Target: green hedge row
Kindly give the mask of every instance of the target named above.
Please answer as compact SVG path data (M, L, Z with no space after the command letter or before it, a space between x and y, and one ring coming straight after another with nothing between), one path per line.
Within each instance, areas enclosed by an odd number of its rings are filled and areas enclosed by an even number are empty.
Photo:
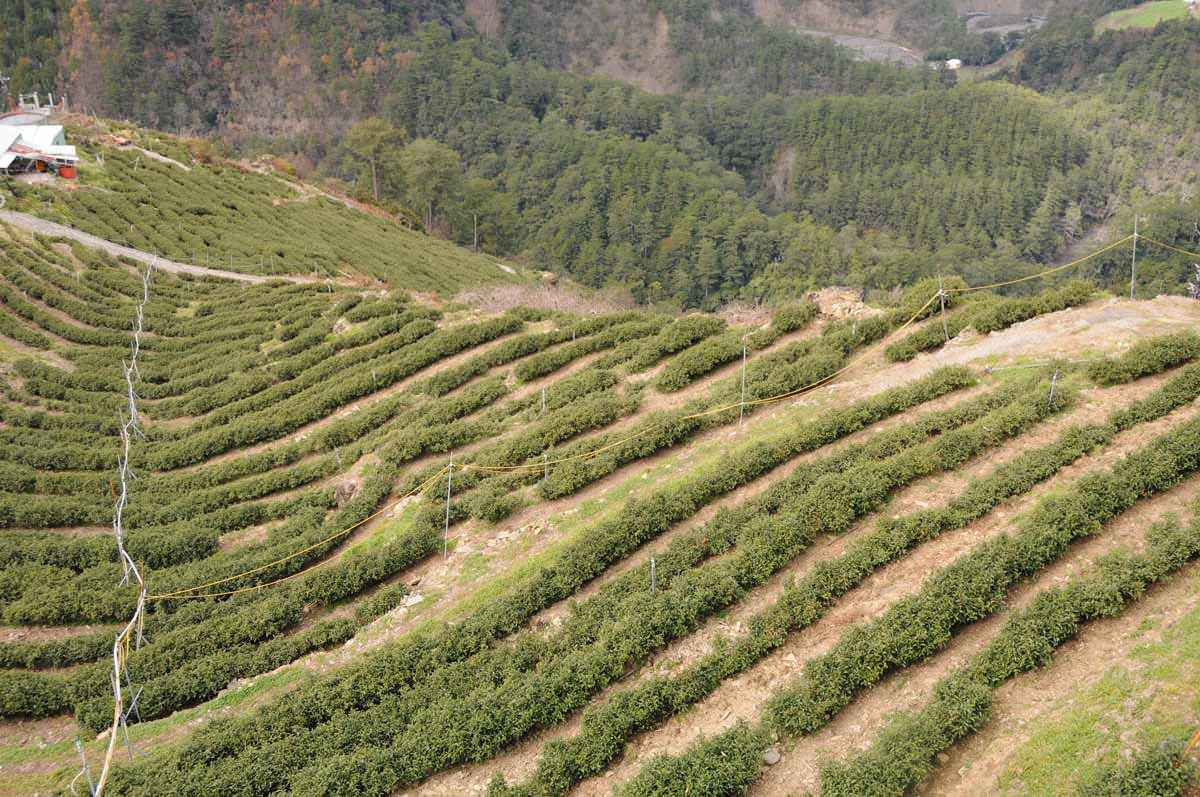
M947 314L945 330L940 322L933 322L925 328L912 333L885 348L885 356L892 361L908 361L921 352L937 348L945 343L947 333L952 338L967 327L973 327L977 332L985 334L1037 316L1086 303L1094 293L1094 286L1086 282L1077 280L1034 296L1021 298L989 297L966 304L952 314Z
M21 671L0 670L0 718L41 718L58 715L70 710L69 696L63 686L61 679L51 675Z
M735 553L673 580L671 588L647 595L627 607L592 645L579 646L525 674L510 672L500 684L468 667L448 668L432 679L360 714L322 726L310 741L324 740L324 758L290 777L290 788L300 793L381 794L411 785L450 765L484 759L533 730L558 722L665 642L689 633L705 618L731 605L806 548L817 534L844 530L857 518L884 502L892 489L922 475L959 465L966 459L1027 428L1049 412L1040 390L1036 396L1025 396L971 424L880 462L872 461L822 479L776 517L759 517L738 531ZM237 790L245 781L224 779L247 769L244 760L237 767L214 770L216 791ZM293 737L288 747L306 749L308 745ZM386 728L388 741L380 748L380 729ZM280 753L273 748L265 754L275 762ZM500 714L483 707L505 705Z
M1190 329L1179 333L1159 336L1140 341L1120 356L1105 358L1088 365L1088 375L1099 384L1112 385L1130 382L1143 376L1159 372L1200 357L1200 335Z
M741 334L737 332L729 332L700 342L673 357L662 370L655 381L656 388L663 392L674 392L690 384L698 378L727 363L734 361L742 356L744 345Z
M368 705L384 691L392 691L449 663L461 660L516 629L542 608L573 593L579 586L628 553L690 515L709 502L800 453L824 445L882 419L974 383L966 369L942 370L912 385L887 392L801 426L772 450L773 458L764 457L765 451L748 452L744 461L732 458L718 480L707 475L660 491L645 500L631 502L618 517L603 524L564 552L560 562L544 571L530 583L483 608L462 623L427 637L421 636L389 648L331 679L323 688L289 698L256 721L231 722L228 729L218 725L200 736L182 753L184 762L231 754L245 746L286 733L289 727L314 725L329 719L340 707Z
M1042 591L1027 608L1013 616L981 652L935 685L933 700L918 711L899 715L879 734L868 750L841 762L826 763L821 769L821 794L830 797L900 797L921 782L936 765L937 755L980 728L989 718L994 689L1021 673L1049 664L1057 648L1077 635L1084 623L1118 614L1148 588L1200 555L1200 522L1187 529L1170 522L1150 528L1144 553L1118 552L1104 557L1089 574L1072 578L1067 584ZM1180 792L1195 774L1194 765L1180 766L1177 750L1175 756L1158 756L1133 765L1122 778L1117 775L1086 794L1143 794L1158 797Z
M37 349L48 350L53 343L49 337L24 323L15 316L6 310L0 308L0 334L26 345Z
M1200 420L1193 420L1173 429L1105 471L1094 472L1077 481L1071 494L1046 497L1026 518L1019 533L1001 536L982 544L931 578L919 593L896 604L877 620L847 632L831 652L809 662L798 681L777 692L768 703L766 714L770 726L787 736L810 733L823 725L863 689L877 682L885 673L927 657L948 644L955 629L989 615L1000 607L1009 588L1062 556L1072 541L1098 532L1103 524L1143 499L1169 488L1200 467Z

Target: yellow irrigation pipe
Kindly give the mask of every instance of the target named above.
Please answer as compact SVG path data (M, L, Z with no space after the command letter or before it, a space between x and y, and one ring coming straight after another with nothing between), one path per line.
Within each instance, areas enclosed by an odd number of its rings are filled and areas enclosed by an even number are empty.
M305 548L253 569L224 578L168 593L148 595L147 600L181 599L200 597L213 597L232 594L259 588L295 577L323 563L319 563L273 582L221 593L207 593L200 595L188 594L252 575L288 561L329 543L353 531L381 515L394 505L422 492L446 472L449 467L444 467L412 491L397 501L382 508L358 522Z
M1081 258L1059 266L1048 269L1038 273L1015 279L985 285L946 289L946 293L962 293L1008 286L1036 279L1071 268L1113 249L1133 239L1135 235L1131 234Z
M1175 252L1189 256L1200 258L1200 253L1191 252L1156 240L1139 234L1138 236L1138 240L1145 241Z

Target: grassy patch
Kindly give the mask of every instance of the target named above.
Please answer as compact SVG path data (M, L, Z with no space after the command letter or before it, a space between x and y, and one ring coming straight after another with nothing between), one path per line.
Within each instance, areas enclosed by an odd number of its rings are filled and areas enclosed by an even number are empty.
M1196 608L1158 633L1156 621L1143 622L1131 640L1134 645L1128 661L1114 664L1095 683L1079 687L1060 699L1044 718L1037 722L998 782L1002 794L1041 795L1073 795L1078 781L1122 760L1126 749L1151 749L1165 739L1186 740L1195 732L1200 715L1200 607ZM1193 570L1188 576L1193 589L1200 589L1200 575Z
M1095 25L1096 31L1117 30L1132 27L1152 27L1162 21L1185 18L1189 16L1188 6L1181 0L1157 0L1153 2L1144 3L1135 7L1112 12L1099 19Z

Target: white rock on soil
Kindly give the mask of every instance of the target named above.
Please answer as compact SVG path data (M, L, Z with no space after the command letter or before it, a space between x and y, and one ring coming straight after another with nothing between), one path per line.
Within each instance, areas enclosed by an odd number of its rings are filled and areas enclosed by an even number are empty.
M773 766L777 764L781 761L781 755L775 748L770 748L764 752L763 757L764 762L769 766Z

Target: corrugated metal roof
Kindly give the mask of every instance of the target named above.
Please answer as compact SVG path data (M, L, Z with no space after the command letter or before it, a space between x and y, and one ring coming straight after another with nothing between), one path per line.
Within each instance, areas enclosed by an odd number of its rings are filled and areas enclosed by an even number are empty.
M54 125L25 125L19 127L22 142L35 147L44 148L56 145L65 145L65 138L62 126Z
M20 137L20 129L12 126L0 125L0 153L7 151Z
M74 146L66 144L62 125L10 125L0 124L0 154L4 155L0 168L6 168L18 157L45 160L67 161L74 162L78 160L77 150Z

